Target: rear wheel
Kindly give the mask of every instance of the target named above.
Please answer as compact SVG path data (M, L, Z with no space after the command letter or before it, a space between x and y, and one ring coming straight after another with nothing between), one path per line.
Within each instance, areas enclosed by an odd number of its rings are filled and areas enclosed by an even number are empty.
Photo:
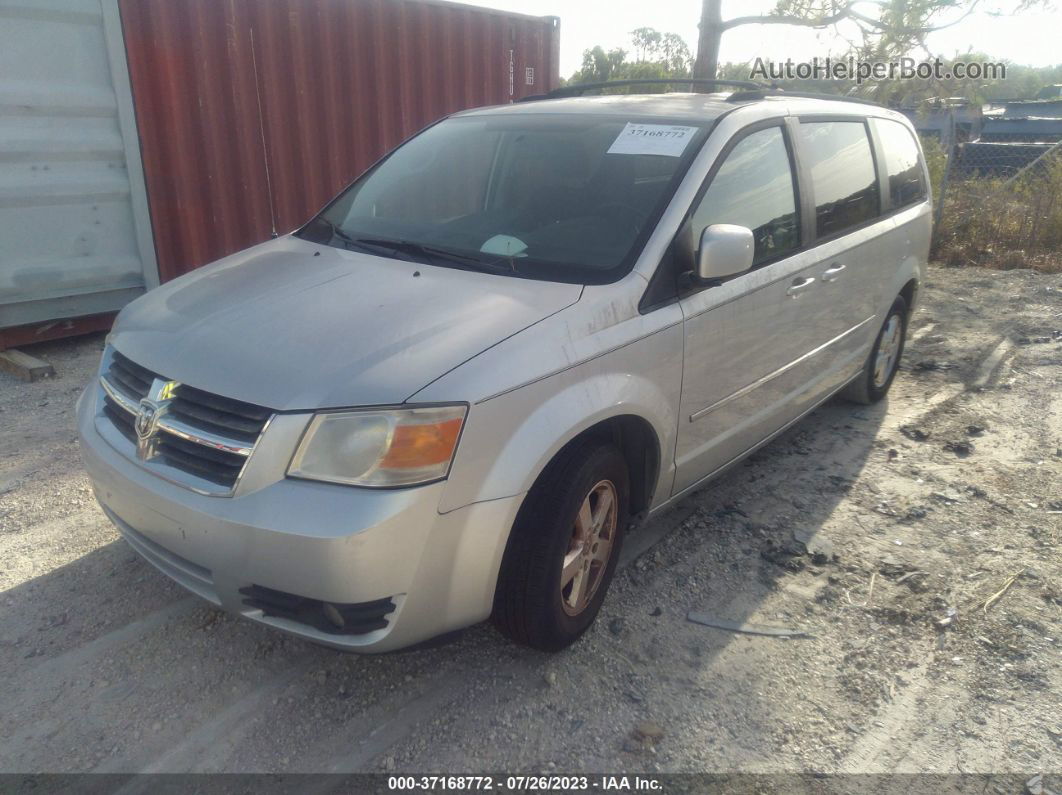
M880 330L859 377L847 386L841 393L843 397L857 403L870 404L880 401L887 393L895 377L904 348L907 327L908 311L907 304L903 297L897 297L894 302Z
M616 567L623 536L629 520L629 478L625 460L615 445L598 441L580 442L551 464L531 489L512 529L497 586L492 619L498 629L516 642L543 650L557 651L574 642L592 623L601 606Z

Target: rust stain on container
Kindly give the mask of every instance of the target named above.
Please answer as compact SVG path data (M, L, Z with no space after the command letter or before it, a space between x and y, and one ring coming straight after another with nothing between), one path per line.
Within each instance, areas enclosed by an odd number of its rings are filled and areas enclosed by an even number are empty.
M300 226L344 186L393 146L442 116L464 108L504 103L557 85L559 27L556 19L532 17L431 0L120 0L121 11L161 277L167 280L227 254Z

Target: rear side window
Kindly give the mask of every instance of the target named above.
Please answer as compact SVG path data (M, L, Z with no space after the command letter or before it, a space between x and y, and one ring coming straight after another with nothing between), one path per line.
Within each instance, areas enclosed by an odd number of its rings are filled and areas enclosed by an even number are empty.
M754 266L774 259L799 246L799 228L796 199L790 161L781 128L771 127L748 135L734 146L714 176L709 187L693 213L691 226L695 249L704 227L714 224L735 224L751 229L755 238Z
M883 119L872 119L873 123L884 152L884 166L888 179L891 207L897 209L925 199L927 194L924 175L919 150L914 138L909 130L899 122Z
M818 237L829 237L874 219L880 212L879 191L870 142L865 124L860 121L800 122L799 129L802 154L809 164L816 207L816 228Z

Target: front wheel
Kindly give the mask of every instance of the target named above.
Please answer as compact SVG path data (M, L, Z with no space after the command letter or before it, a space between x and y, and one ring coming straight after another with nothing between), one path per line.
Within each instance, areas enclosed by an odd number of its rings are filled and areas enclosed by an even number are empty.
M907 327L908 309L906 302L902 296L898 296L890 309L873 345L859 377L848 385L841 393L846 399L863 404L873 404L885 397L895 377L904 348Z
M591 625L599 610L615 570L624 533L629 521L629 477L625 459L613 444L589 440L576 445L551 464L529 492L511 532L496 590L492 620L499 631L521 644L548 651L559 651L572 643Z

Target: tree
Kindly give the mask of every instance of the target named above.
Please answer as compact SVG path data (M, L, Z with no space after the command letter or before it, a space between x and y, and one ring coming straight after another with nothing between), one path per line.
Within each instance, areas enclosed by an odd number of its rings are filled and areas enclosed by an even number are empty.
M689 48L684 39L673 33L664 33L659 46L659 51L666 69L671 74L681 74L685 76L690 74L690 69L693 62Z
M646 27L642 27L634 30L630 34L632 43L637 54L637 61L643 61L650 60L652 54L659 50L663 38L661 33L652 28Z
M908 53L917 46L923 46L926 34L959 23L978 6L978 0L779 0L773 11L762 15L742 16L724 20L721 11L722 0L703 0L694 76L709 79L717 76L720 42L724 33L737 27L754 24L781 24L815 28L827 28L846 21L852 22L862 37L858 54L865 57L886 58ZM1021 0L1015 12L1042 4L1042 0ZM958 18L943 22L942 17L962 11ZM876 14L865 13L867 6L878 8Z
M1062 83L1062 66L1032 67L1006 62L1006 79L996 78L938 80L934 77L863 82L861 86L853 79L778 80L778 86L785 89L856 95L894 106L916 107L926 100L961 97L973 102L1034 97L1045 86ZM687 43L675 33L661 33L651 28L639 28L631 32L631 49L614 48L606 52L600 45L584 51L582 68L570 77L569 83L606 82L612 80L690 77L693 63ZM728 63L717 67L716 76L731 80L749 79L750 65ZM902 40L896 37L880 37L864 46L872 45L891 55L906 55L910 50L898 49ZM1002 61L985 53L968 51L957 57L940 59L948 68L957 60L986 63ZM610 89L610 93L641 93L665 88L638 87ZM858 55L871 58L888 57L859 49ZM632 51L636 60L627 60Z
M614 78L624 65L627 51L618 48L605 52L601 46L596 46L583 52L582 68L571 79L572 83L589 82L604 82Z
M651 79L675 77L689 77L692 64L692 58L688 45L679 35L672 33L662 33L652 28L644 27L630 32L635 61L627 60L628 51L617 47L606 52L600 45L584 51L581 69L570 78L569 83L605 82L610 80L631 79Z

